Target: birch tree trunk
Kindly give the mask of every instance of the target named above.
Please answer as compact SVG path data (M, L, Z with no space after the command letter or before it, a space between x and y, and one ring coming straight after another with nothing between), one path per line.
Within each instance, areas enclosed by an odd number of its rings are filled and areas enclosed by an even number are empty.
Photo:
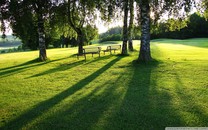
M127 48L128 34L128 24L127 26L128 22L127 24L128 14L128 0L124 0L124 19L123 23L124 21L123 32L123 40L122 51L122 55L124 55L128 54Z
M142 32L141 36L141 40L140 51L139 55L138 60L139 61L147 62L151 60L150 43L150 10L149 1L147 0L141 0L141 2L139 6L140 6L141 16L141 29L142 27L141 34Z
M38 17L38 34L39 40L38 38L39 42L39 58L41 61L45 61L47 58L46 52L45 37L44 26L44 22L42 14L39 12Z
M133 44L132 37L133 31L133 27L134 13L134 0L130 0L129 5L130 17L129 24L128 39L128 45L129 51L133 51Z

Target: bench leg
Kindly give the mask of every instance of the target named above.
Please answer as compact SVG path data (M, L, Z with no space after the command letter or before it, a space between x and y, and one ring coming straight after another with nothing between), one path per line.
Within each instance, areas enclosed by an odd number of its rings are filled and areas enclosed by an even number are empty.
M77 58L79 61L79 54L77 54Z

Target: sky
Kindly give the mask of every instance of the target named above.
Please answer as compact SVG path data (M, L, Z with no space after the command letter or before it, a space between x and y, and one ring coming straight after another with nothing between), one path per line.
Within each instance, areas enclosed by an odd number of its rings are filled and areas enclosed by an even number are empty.
M99 34L103 33L107 31L111 28L119 26L122 26L123 24L122 20L116 20L118 21L114 21L110 23L106 24L105 23L101 21L97 21L96 24L96 25L98 29Z

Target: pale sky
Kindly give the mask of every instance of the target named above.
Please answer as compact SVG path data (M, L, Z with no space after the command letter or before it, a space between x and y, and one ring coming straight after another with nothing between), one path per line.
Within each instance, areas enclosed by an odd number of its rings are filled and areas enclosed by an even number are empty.
M96 25L98 29L99 34L102 33L106 32L107 31L111 28L119 26L123 26L123 21L122 20L118 20L116 21L111 23L105 24L102 22L97 22Z

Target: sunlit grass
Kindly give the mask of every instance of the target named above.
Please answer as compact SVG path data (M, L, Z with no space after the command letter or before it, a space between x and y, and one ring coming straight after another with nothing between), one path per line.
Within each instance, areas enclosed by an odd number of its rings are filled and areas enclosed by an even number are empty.
M153 61L148 64L137 64L133 62L138 56L138 52L131 52L130 56L122 57L115 54L111 55L107 54L100 57L88 55L86 63L82 57L79 61L73 54L77 53L77 48L53 49L47 51L49 60L43 63L35 61L38 56L38 51L4 54L0 54L0 87L1 91L0 96L0 129L115 129L163 129L168 126L207 126L208 116L208 39L173 40L167 39L153 40L151 45ZM139 47L139 41L134 41L137 51Z

